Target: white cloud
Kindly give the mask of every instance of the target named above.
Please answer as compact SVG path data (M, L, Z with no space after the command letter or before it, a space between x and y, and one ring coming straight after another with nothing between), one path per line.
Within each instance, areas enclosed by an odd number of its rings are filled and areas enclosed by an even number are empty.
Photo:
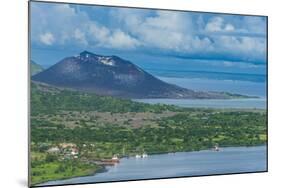
M220 31L222 30L223 22L224 22L223 18L219 17L215 17L211 19L206 25L205 30L208 31L214 32L215 31Z
M168 50L176 52L193 54L200 53L206 54L207 53L214 53L217 55L221 53L231 55L247 57L247 60L251 61L263 57L266 50L265 42L264 38L258 38L247 35L240 36L239 34L247 32L249 33L240 17L234 20L233 17L211 16L204 20L202 15L192 17L190 13L159 11L154 12L154 14L146 15L142 12L125 9L121 9L112 13L115 18L119 21L120 25L124 25L126 29L131 35L136 36L142 46L150 48L156 48L164 50ZM255 23L260 26L257 27L262 27L261 20L251 21Z
M125 49L135 48L139 43L136 39L120 29L111 30L105 26L103 26L91 20L87 13L80 11L76 11L74 7L66 4L57 4L41 6L37 6L37 2L36 5L32 3L32 40L40 44L47 45L51 45L55 43L58 45L76 45L84 47L90 47L97 46L109 48L127 48ZM44 33L46 30L50 30L51 32Z
M231 55L251 61L258 59L264 60L266 51L266 39L263 37L259 37L252 36L252 33L265 34L265 19L257 17L243 17L210 15L206 16L198 13L194 13L163 11L152 11L136 9L108 9L112 12L101 16L109 16L113 24L99 23L92 17L95 13L93 8L93 15L89 16L89 13L80 9L76 9L72 6L65 4L44 6L35 6L40 4L38 3L32 5L32 41L40 45L60 45L64 46L97 47L120 49L135 49L139 47L150 50L154 49L179 53L184 54L200 54Z
M234 31L235 30L234 26L230 24L226 24L225 29L227 31Z
M265 18L261 17L253 16L216 16L210 18L205 25L204 29L201 32L208 35L224 35L235 36L256 37L265 38L266 32L266 25ZM205 24L200 24L203 25Z
M261 17L253 16L245 16L242 22L243 22L243 25L247 31L247 32L251 33L255 33L266 34L266 25L265 18Z
M235 29L235 28L232 24L228 23L226 23L224 19L221 17L215 16L217 17L214 17L206 24L205 29L207 32L217 32L230 31L234 31Z
M123 25L126 29L131 35L136 36L142 46L153 48L157 48L161 49L170 50L180 51L185 48L189 48L191 43L196 41L192 41L191 33L193 33L193 28L192 21L188 14L179 12L155 11L153 15L145 15L145 13L139 11L135 12L131 11L127 9L121 9L113 12L113 16L117 18L121 25Z
M139 37L140 39L144 41L144 44L160 48L169 49L179 50L188 44L184 42L185 38L188 38L188 26L190 26L190 30L192 30L189 18L181 13L171 12L167 13L162 11L157 11L157 16L152 17L148 17L140 24L139 24L137 28L134 28L135 32Z
M82 42L80 43L86 46L88 45L88 43L84 32L77 28L76 28L74 32L74 38L79 41Z
M139 43L137 40L126 34L122 31L120 30L115 30L112 35L108 38L108 43L110 46L108 47L119 48L133 48L140 44Z
M55 41L55 39L52 33L48 32L47 32L43 34L40 34L40 40L43 44L48 45L52 45Z
M128 49L134 48L139 45L139 44L138 40L125 33L119 29L114 30L112 31L108 29L109 28L103 26L99 26L96 24L91 24L89 27L89 38L94 38L96 41L98 46L109 48L115 48L119 49L123 48Z

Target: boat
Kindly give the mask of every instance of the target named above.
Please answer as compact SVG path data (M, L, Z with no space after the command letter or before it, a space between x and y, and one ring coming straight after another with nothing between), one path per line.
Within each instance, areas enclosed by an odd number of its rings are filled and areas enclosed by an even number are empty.
M109 165L113 165L120 162L119 157L118 159L117 155L115 155L110 159L103 159L100 161L104 164Z
M119 159L117 155L114 155L111 160L113 162L118 162L119 164Z
M149 156L145 153L143 153L142 156L142 158L145 158Z
M219 145L215 145L214 147L214 151L219 151L220 150L218 146Z
M137 154L136 153L135 158L141 158L141 155Z

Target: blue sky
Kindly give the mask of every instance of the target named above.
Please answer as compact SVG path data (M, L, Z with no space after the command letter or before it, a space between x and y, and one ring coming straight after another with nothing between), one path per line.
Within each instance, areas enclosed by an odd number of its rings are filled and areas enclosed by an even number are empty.
M117 8L94 6L58 4L31 2L31 58L38 63L46 67L52 65L65 57L75 55L82 51L87 50L98 54L111 55L118 55L131 61L144 68L158 68L213 71L265 74L266 68L266 18L264 17L187 12L139 9Z

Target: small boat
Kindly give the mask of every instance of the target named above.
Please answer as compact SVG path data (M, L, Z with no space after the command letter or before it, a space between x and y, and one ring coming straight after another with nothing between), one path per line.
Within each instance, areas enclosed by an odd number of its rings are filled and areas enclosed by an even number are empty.
M215 145L214 147L214 151L219 151L220 150L218 146L219 145Z
M137 154L136 153L135 158L141 158L141 155Z
M100 161L104 164L111 165L113 165L120 162L119 157L118 159L117 155L115 155L110 159L103 159Z
M149 156L145 153L143 153L142 156L142 158L145 158Z
M111 160L113 162L119 162L119 157L118 159L117 155L114 155Z

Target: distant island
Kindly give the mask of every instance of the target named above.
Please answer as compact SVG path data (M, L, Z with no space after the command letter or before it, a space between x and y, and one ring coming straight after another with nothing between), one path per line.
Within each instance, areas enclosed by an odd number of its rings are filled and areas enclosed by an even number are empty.
M96 94L124 98L136 99L147 98L161 98L184 99L221 99L244 98L252 98L252 96L248 96L226 92L211 92L195 91L167 83L155 77L129 61L116 56L108 56L98 55L87 51L83 51L77 56L67 57L57 63L49 68L33 75L31 80L63 88L69 88L81 91L92 92Z

